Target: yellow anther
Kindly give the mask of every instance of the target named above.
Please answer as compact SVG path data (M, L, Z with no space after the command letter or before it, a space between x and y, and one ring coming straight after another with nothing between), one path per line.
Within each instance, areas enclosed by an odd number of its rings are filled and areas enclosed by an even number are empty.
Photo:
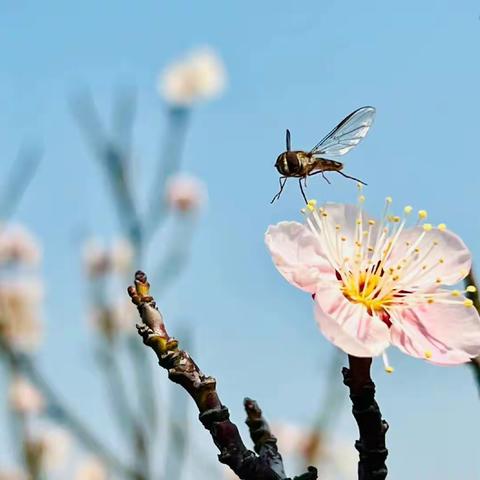
M441 284L442 283L442 279L441 278L437 278L436 281L437 284Z
M386 203L390 204L394 201L393 200L391 196L387 196L385 200L386 202Z
M310 199L307 204L306 209L311 212L315 210L317 203L317 201L313 199Z
M374 248L370 246L366 249L370 252L373 252L374 250Z
M461 292L458 290L453 290L451 293L452 296L455 297L459 297L461 296Z
M375 223L375 220L370 219L369 221L368 219L368 224L372 226L375 225L376 221Z
M324 211L321 213L323 217L327 217L328 215L326 211Z
M446 261L442 258L440 258L439 261L440 264L442 264Z
M465 299L463 303L465 305L463 306L469 307L473 307L473 301L470 299Z
M394 368L390 366L386 366L388 367L385 367L385 371L390 374L394 372Z
M407 216L409 214L413 211L413 207L409 205L404 207L404 212Z
M345 241L348 239L344 236L342 236L341 239L341 241Z
M433 304L434 303L434 299L430 297L430 298L427 299L427 303L429 304Z
M466 287L466 292L473 293L477 292L477 288L473 285L470 285Z
M392 222L394 223L398 223L402 220L401 219L399 216L392 216L391 219Z
M425 223L423 226L423 230L426 232L431 231L433 227L432 224L428 223Z
M430 351L426 351L425 350L424 355L426 359L430 359L432 356L432 352Z
M424 219L427 218L428 214L426 210L419 210L418 215L418 216L420 219Z
M437 226L437 227L441 232L442 230L442 232L446 230L447 226L446 228L446 224L442 223Z
M357 219L356 221L356 225L360 225L362 222L362 220L361 219Z
M338 232L341 228L341 225L338 225L338 223L335 227L335 228Z
M420 253L420 249L418 247L414 249L414 251L416 254Z
M426 270L427 269L427 265L423 265L421 268L423 269L421 270Z
M407 241L405 243L406 246L410 246L411 244L411 242Z
M361 195L358 197L358 201L361 203L365 202L365 197L364 195Z

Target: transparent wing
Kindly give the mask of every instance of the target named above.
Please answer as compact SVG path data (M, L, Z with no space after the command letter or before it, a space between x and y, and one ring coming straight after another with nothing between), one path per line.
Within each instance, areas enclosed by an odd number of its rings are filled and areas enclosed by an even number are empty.
M340 123L313 148L310 153L328 158L342 156L358 145L367 134L373 122L376 111L374 107L366 106L356 110L343 119Z

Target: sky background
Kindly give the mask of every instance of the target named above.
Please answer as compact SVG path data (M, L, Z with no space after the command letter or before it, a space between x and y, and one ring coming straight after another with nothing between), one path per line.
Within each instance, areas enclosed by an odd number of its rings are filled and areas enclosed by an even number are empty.
M379 216L385 196L391 195L399 211L406 203L429 211L432 223L443 222L463 237L476 259L480 257L478 209L480 170L475 140L479 137L480 33L480 5L475 1L391 2L245 0L241 2L85 0L81 2L0 0L0 180L5 178L20 145L29 141L41 142L46 155L15 217L28 225L42 242L44 253L46 340L37 362L88 423L99 428L112 446L119 443L91 354L91 333L86 323L85 288L80 257L80 232L93 231L107 240L117 236L118 226L104 178L72 118L67 99L82 86L89 86L103 115L108 118L115 90L125 85L138 88L139 108L135 131L135 154L142 167L137 186L143 193L153 170L165 122L165 106L155 90L159 70L193 48L208 45L220 53L229 74L228 88L223 98L198 106L194 112L185 150L184 170L199 176L208 184L209 202L199 221L190 265L177 284L164 297L161 304L173 335L180 324L188 323L194 332L196 358L202 369L217 378L221 397L238 423L243 423L242 398L247 395L257 399L270 419L307 424L314 418L324 390L323 380L333 350L314 325L311 299L285 282L275 270L262 239L267 226L280 220L300 220L301 198L293 182L273 207L269 202L279 186L273 163L284 147L284 130L290 127L294 148L310 148L349 112L365 104L377 107L377 120L366 141L346 158L346 172L366 180L367 210ZM436 368L392 350L389 354L396 373L387 376L377 360L374 373L382 413L391 425L388 436L390 479L472 480L480 478L478 394L469 368ZM317 177L309 182L308 195L319 200L355 202L355 183L331 174L332 186ZM357 433L344 390L345 404L334 434L353 446ZM199 424L192 422L193 429L214 463L216 456ZM4 434L0 434L0 460L8 462L9 448Z

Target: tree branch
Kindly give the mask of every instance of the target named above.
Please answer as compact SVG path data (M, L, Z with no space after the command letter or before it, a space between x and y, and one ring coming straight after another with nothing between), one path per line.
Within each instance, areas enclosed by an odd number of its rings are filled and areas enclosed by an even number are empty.
M380 410L375 398L375 385L370 376L371 358L360 358L349 356L349 368L343 368L344 384L349 387L351 400L353 405L352 412L358 424L360 438L355 444L355 448L359 451L360 459L358 465L358 480L384 480L388 472L385 462L388 454L385 444L385 436L389 426L382 418Z
M215 444L220 452L218 456L219 461L227 465L243 480L284 480L285 476L271 466L265 455L258 456L244 445L236 425L230 421L228 408L222 404L216 391L216 380L202 373L199 368L187 352L180 349L178 341L168 335L162 316L149 292L149 286L146 276L143 272L137 272L135 276L135 286L129 286L128 291L133 303L137 306L142 322L137 328L145 344L154 350L157 355L160 366L168 370L168 375L170 380L182 386L194 400L200 413L199 418L201 422L210 433ZM304 480L317 478L316 469L310 467L309 472L297 478Z

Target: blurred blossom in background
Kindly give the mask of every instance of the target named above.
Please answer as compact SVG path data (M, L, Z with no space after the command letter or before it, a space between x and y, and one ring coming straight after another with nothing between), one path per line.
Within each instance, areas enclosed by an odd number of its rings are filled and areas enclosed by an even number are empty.
M158 84L159 91L166 101L174 105L188 107L199 101L211 99L221 95L226 86L226 75L225 68L222 61L216 52L209 48L203 48L191 52L188 56L171 64L164 70L160 76Z

